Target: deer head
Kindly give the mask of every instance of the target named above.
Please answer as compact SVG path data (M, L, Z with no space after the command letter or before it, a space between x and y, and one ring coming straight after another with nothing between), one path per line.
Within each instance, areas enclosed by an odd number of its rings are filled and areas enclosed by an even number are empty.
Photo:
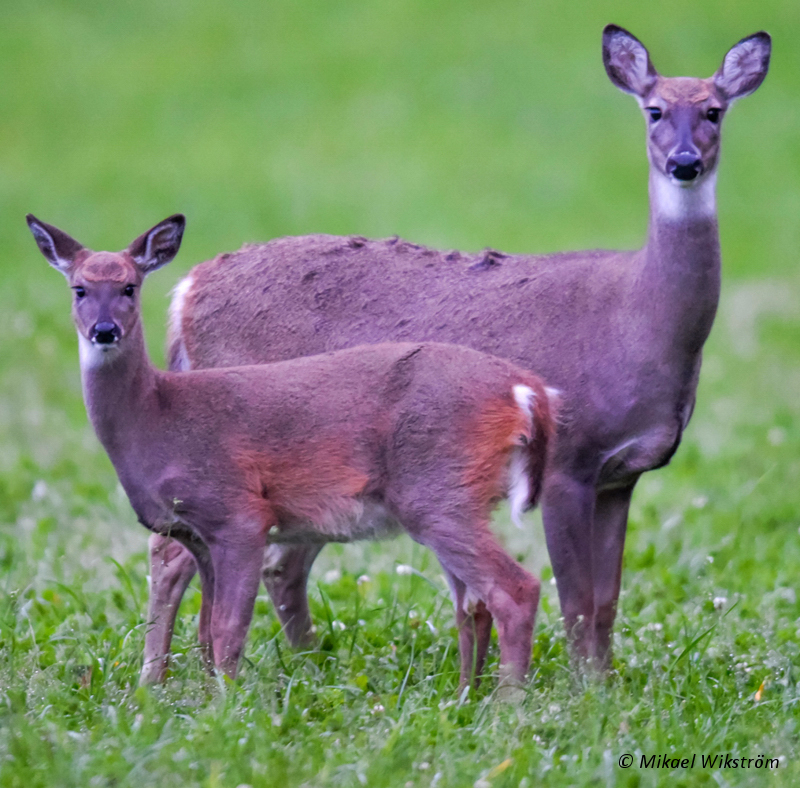
M743 39L728 51L719 70L711 78L662 77L653 67L647 49L632 34L615 25L607 25L603 33L603 60L609 78L620 89L636 97L645 116L648 136L647 149L653 171L675 185L690 188L714 175L718 160L722 119L733 101L755 91L767 75L771 49L771 38L766 32L759 32Z
M28 215L27 222L40 250L51 265L64 274L73 292L72 317L78 332L82 353L88 352L95 363L103 363L116 355L139 320L139 289L146 275L171 261L179 250L185 224L184 215L176 214L161 222L140 236L120 253L93 252L59 229Z

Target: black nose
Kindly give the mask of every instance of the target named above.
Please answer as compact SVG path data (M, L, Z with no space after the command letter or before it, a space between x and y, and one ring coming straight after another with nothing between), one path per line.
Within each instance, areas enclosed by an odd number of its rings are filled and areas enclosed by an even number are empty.
M702 162L695 153L689 152L681 152L670 157L667 161L667 172L682 181L690 181L697 177L702 170Z
M95 343L103 345L113 344L119 337L119 330L115 323L111 322L99 322L93 327L92 334L92 339Z

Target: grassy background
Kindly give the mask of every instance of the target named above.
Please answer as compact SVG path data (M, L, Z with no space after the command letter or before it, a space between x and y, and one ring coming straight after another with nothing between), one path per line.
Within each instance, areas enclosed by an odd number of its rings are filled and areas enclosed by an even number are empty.
M0 36L0 786L198 785L603 786L797 784L800 612L796 592L800 563L800 280L796 269L800 200L800 6L794 2L677 1L670 4L451 0L256 2L6 0ZM616 673L607 684L584 683L570 674L554 588L545 582L528 699L515 709L491 702L491 679L479 693L459 699L452 613L436 561L407 541L325 550L312 577L312 610L324 639L319 651L290 654L265 597L260 599L240 682L217 688L204 678L193 648L199 593L190 590L179 618L175 675L165 688L136 689L146 597L145 532L136 523L84 415L66 288L37 252L23 220L29 210L96 248L120 248L164 216L183 210L190 222L179 259L147 284L145 321L154 358L161 363L167 290L192 264L244 242L310 232L395 235L443 247L539 252L596 246L635 247L643 240L646 218L646 166L641 119L633 101L612 88L601 67L600 30L611 20L642 37L663 73L709 75L736 40L763 27L774 35L773 65L766 83L727 118L718 190L725 280L721 311L707 348L696 413L672 466L644 477L634 498L616 639ZM725 754L782 758L778 770L640 770L639 755ZM496 528L515 553L550 580L541 527L535 517L526 533L513 532L501 512ZM635 767L618 768L622 753L635 755ZM413 565L415 574L395 574L399 564Z

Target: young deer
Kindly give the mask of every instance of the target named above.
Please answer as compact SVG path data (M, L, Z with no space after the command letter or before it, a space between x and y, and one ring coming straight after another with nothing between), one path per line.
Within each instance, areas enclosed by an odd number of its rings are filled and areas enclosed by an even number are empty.
M315 545L377 536L402 529L435 552L451 585L459 624L462 684L473 675L473 631L469 614L474 605L497 622L503 675L516 682L525 678L540 584L500 549L489 529L490 509L508 493L516 514L536 504L553 424L548 396L538 378L506 362L463 347L433 343L373 345L269 365L177 373L157 371L147 357L140 317L139 290L145 276L176 256L185 222L178 214L153 227L120 253L92 252L61 231L28 215L28 223L44 257L65 275L74 293L73 317L78 333L83 390L88 414L140 521L153 532L177 539L193 555L201 574L200 640L218 668L234 677L252 614L267 544ZM478 628L480 662L490 631Z
M643 45L627 31L611 24L603 31L603 61L613 84L637 97L647 124L650 212L647 242L639 251L587 251L536 257L486 252L478 255L438 252L395 239L381 241L320 235L280 239L216 258L195 268L175 291L170 343L171 368L184 369L276 361L369 342L410 340L455 342L506 358L536 371L563 393L556 451L547 471L542 500L545 532L566 625L576 653L601 667L607 665L618 596L629 502L639 475L667 463L677 448L693 409L703 346L711 327L719 299L720 261L715 196L722 119L734 100L753 92L767 75L771 38L762 31L740 41L726 55L718 72L708 79L662 77L656 72ZM151 539L153 584L143 680L162 677L176 606L195 570L188 552L155 536ZM292 643L302 643L311 627L305 596L306 578L319 546L274 550L264 577Z

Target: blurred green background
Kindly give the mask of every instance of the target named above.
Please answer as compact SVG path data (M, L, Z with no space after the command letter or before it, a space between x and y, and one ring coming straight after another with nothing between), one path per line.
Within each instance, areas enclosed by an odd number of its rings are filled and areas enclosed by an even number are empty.
M3 658L0 675L19 688L51 669L37 650L52 633L24 600L44 606L40 591L59 582L96 589L125 587L106 557L126 562L131 579L130 621L143 618L145 532L136 523L83 413L75 338L65 284L39 254L24 222L27 211L60 227L94 249L118 249L170 213L185 212L189 222L179 258L145 287L145 323L153 358L161 365L168 290L189 267L222 251L281 235L321 232L401 237L444 248L534 253L595 247L633 248L643 243L647 217L647 173L643 121L634 100L613 88L602 67L599 36L608 21L624 26L642 40L662 74L709 76L735 41L762 28L773 34L773 64L764 85L725 119L718 191L724 282L720 314L707 347L696 413L671 467L645 476L634 499L617 638L618 665L632 693L598 701L633 748L665 743L634 719L652 666L693 640L693 627L714 623L716 599L739 602L687 687L647 702L679 716L688 696L719 692L704 711L686 710L686 720L708 719L686 739L682 720L667 738L727 748L737 741L758 741L770 754L797 746L800 611L794 591L800 567L800 286L796 254L800 237L800 3L787 1L541 2L452 0L255 2L5 0L0 25L0 592L0 647L39 656ZM540 620L537 690L569 706L572 690L556 683L567 671L555 591L548 583ZM409 559L435 577L436 565L401 541L359 551L338 547L327 550L319 572L362 571ZM550 579L540 525L515 533L501 517L497 526L516 554ZM612 784L601 726L582 746L580 732L574 740L575 761ZM775 704L760 715L745 709L761 681L774 682ZM139 640L124 648L125 681L135 681ZM580 709L550 731L584 731ZM89 641L98 624L77 614L72 626ZM193 621L188 615L179 627L179 644L193 641ZM462 762L471 783L481 775L479 758ZM53 644L49 662L73 660ZM26 720L47 711L30 699ZM438 785L461 784L458 768ZM710 710L727 708L725 726ZM0 754L10 747L0 725ZM563 784L580 784L576 767Z
M318 232L402 237L440 247L534 253L596 247L633 248L643 243L647 217L647 174L643 122L634 100L616 90L607 79L600 58L600 31L608 20L627 27L647 44L656 67L665 75L711 75L732 43L761 28L774 35L772 67L763 87L736 106L725 122L718 197L724 264L722 312L709 344L697 413L685 441L730 450L754 422L766 432L777 418L795 420L800 397L797 250L800 239L800 103L800 4L787 2L675 2L667 8L643 3L474 2L188 2L6 1L0 38L0 501L9 524L16 520L16 498L61 461L91 469L104 484L114 485L113 473L87 426L80 395L76 347L63 280L40 258L23 219L27 211L62 228L93 249L118 249L165 216L181 210L189 219L183 247L175 263L148 281L144 301L148 339L155 362L162 364L167 294L182 272L219 252L282 235ZM538 543L534 567L546 561Z

